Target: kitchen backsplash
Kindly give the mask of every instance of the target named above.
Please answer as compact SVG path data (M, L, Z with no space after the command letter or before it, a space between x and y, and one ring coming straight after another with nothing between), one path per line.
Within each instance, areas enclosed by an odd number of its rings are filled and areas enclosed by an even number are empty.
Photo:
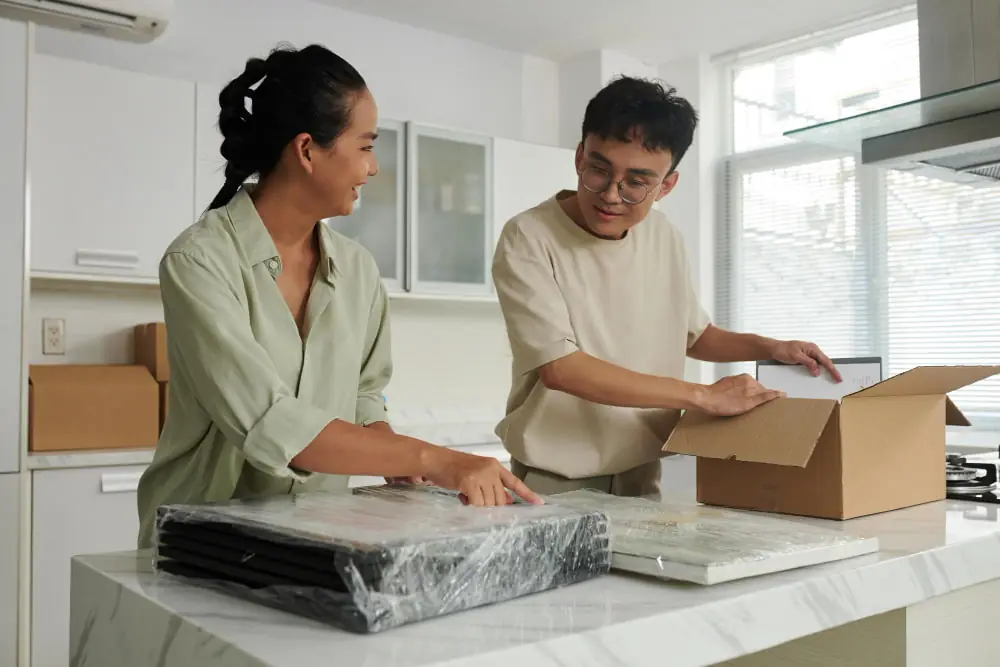
M431 422L489 423L502 414L510 379L509 346L498 305L486 303L391 300L394 377L385 394L391 411L408 424L418 425ZM33 285L28 316L28 362L46 364L71 363L131 363L133 328L136 323L162 320L162 309L158 290L154 287L59 284ZM66 355L43 355L42 351L42 321L45 317L65 319Z

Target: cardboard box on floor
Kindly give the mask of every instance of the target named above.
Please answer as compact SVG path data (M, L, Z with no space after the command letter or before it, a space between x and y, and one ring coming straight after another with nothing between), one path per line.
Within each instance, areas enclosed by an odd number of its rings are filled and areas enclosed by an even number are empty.
M848 519L945 499L945 434L947 425L970 425L967 419L946 394L1000 373L1000 366L916 367L839 400L780 398L738 417L722 418L689 411L684 414L664 446L664 451L696 456L697 500L705 504L834 519Z
M138 365L30 365L29 370L29 451L96 450L123 448L150 448L155 446L158 438L159 406L159 386L145 367Z
M167 415L170 372L166 343L166 333L165 322L153 322L136 325L134 329L134 342L133 347L135 363L146 367L159 384L159 426L161 430Z

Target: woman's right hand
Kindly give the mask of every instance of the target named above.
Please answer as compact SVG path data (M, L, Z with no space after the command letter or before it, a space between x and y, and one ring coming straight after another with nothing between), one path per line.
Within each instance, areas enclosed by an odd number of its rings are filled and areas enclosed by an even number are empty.
M706 413L718 416L733 416L745 413L763 404L784 396L783 392L768 389L747 374L726 377L713 384L702 388L695 402L695 408Z
M475 455L456 451L443 447L436 447L426 479L441 487L459 491L466 499L469 504L477 506L497 506L511 504L513 500L508 490L527 502L535 504L542 504L543 500L493 457Z

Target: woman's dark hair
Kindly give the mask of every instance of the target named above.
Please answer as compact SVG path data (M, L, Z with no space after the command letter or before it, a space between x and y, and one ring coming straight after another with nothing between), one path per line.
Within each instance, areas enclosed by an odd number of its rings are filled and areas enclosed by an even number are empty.
M620 76L608 84L591 99L586 108L582 128L583 141L591 133L604 140L611 139L623 142L639 140L647 151L669 150L672 157L671 172L675 169L692 143L698 120L696 111L686 99L677 96L675 88L668 88L654 81L639 78Z
M357 70L341 57L320 45L310 45L300 50L280 45L266 59L252 58L247 61L244 72L228 83L219 94L220 111L218 126L223 136L220 153L226 160L225 183L208 207L214 209L228 203L246 179L256 173L261 180L273 170L287 144L300 133L308 133L320 146L328 146L347 128L353 97L366 88L366 82Z

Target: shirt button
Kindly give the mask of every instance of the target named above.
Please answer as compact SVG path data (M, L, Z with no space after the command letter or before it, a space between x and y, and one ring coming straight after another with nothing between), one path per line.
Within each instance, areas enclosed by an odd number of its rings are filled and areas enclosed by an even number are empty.
M267 265L271 271L274 271L278 269L278 264L277 260L273 259L269 260Z

